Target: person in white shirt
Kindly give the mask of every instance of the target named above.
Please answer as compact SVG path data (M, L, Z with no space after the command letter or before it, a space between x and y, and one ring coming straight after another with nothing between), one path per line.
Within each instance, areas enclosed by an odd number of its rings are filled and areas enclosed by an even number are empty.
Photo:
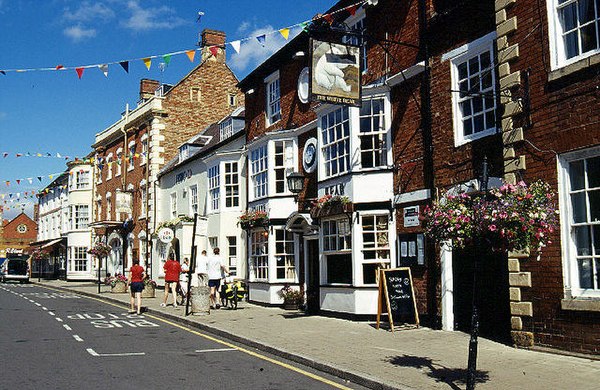
M206 286L208 281L208 262L207 251L203 250L198 258L195 270L195 274L197 275L198 279L198 286Z
M214 255L209 258L207 263L208 279L209 279L208 284L210 288L211 296L210 294L211 304L211 308L220 309L219 289L221 281L222 275L222 271L228 275L229 271L220 255L220 251L218 247L215 247L213 251Z
M186 257L181 265L180 282L180 286L184 297L187 297L188 287L188 281L189 263L189 259Z

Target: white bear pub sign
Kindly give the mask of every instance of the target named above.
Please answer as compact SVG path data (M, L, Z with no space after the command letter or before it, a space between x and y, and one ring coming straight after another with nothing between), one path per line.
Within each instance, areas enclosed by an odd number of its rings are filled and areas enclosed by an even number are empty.
M311 99L331 104L361 106L361 87L360 50L358 46L322 41L311 39L311 60L310 91Z

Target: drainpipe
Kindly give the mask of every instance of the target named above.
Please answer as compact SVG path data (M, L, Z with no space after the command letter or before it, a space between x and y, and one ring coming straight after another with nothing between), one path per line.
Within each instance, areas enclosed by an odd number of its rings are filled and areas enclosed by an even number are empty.
M127 142L128 139L127 134L126 126L128 125L129 109L129 105L130 104L126 103L125 117L122 125L120 129L123 134L123 153L121 157L122 183L122 191L126 191L126 183L128 167L125 164L125 160L122 156L126 155L128 149ZM125 275L125 271L126 267L127 259L128 244L127 242L129 233L125 231L123 237L123 246L122 244L123 252L123 270L122 274ZM131 206L133 207L133 201Z

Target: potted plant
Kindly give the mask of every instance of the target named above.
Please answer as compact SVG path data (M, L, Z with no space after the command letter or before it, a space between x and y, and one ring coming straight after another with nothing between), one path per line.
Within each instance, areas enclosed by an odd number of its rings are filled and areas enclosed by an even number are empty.
M88 253L96 257L101 260L102 259L107 257L111 250L110 246L102 242L96 242L93 247L89 250L88 249Z
M326 194L313 201L310 213L313 218L317 218L323 216L345 213L352 211L352 204L347 196L336 195Z
M516 251L524 251L530 248L537 248L538 254L545 245L551 244L550 235L556 230L558 223L555 196L547 182L537 181L528 186L522 181L515 185L505 184L498 188L492 189L487 194L479 193L464 193L457 195L446 194L424 210L426 234L440 242L451 242L452 247L463 248L471 244L483 241L493 252Z
M304 301L304 296L302 292L294 289L290 286L286 284L279 292L279 294L283 299L283 308L287 310L296 310L303 305Z
M122 274L118 273L117 275L111 276L106 277L104 281L105 284L111 286L111 293L123 293L127 292L127 278Z
M242 214L238 219L238 224L242 229L247 230L255 227L259 227L268 226L269 222L269 218L268 214L264 211L258 210L248 210Z
M147 277L143 279L144 285L144 289L142 292L142 297L147 298L154 298L155 296L155 291L157 284L155 281Z

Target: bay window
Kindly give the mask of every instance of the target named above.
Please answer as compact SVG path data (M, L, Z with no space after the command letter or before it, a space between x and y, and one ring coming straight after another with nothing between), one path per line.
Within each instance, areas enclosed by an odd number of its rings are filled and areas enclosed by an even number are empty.
M251 233L250 262L252 279L261 280L267 281L268 277L268 233L261 229L254 229Z
M276 278L279 280L295 280L295 252L294 237L292 233L282 228L274 229L275 237L275 258Z

